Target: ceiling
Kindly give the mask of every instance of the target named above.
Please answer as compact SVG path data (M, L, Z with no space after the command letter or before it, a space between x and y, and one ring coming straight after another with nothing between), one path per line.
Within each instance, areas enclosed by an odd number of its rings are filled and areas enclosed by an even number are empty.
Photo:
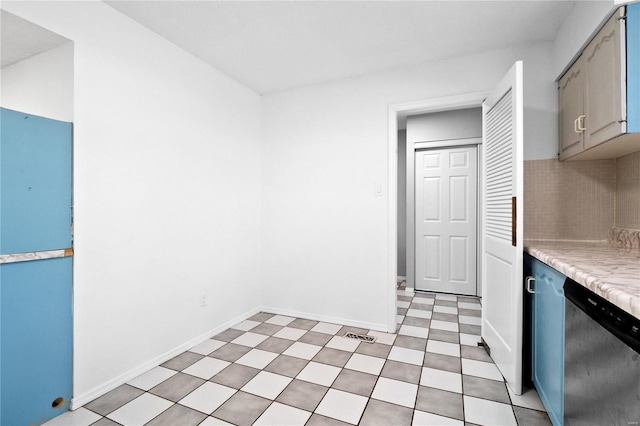
M29 22L3 10L0 10L0 69L57 47L70 41L66 38L32 23Z
M263 94L458 56L467 55L536 42L554 40L560 26L575 5L574 1L283 1L117 1L106 3L257 92Z
M560 26L575 5L575 1L377 1L366 0L346 1L200 1L114 0L107 4L259 93L263 94L443 59L554 39ZM1 10L0 39L1 67L7 66L64 44L70 40Z

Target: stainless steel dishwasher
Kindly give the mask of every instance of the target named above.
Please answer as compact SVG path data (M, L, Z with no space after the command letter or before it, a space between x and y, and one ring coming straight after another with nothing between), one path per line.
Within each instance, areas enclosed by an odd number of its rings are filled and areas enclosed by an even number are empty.
M567 277L564 285L565 303L564 424L569 426L640 425L640 320L624 311Z

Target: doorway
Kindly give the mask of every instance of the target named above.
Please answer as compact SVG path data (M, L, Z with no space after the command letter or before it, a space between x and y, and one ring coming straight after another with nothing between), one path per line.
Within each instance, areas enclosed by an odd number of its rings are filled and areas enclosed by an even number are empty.
M420 290L476 296L480 294L478 259L479 248L477 235L479 224L477 195L480 169L479 160L482 144L482 111L477 105L472 108L460 108L414 115L407 117L406 130L406 176L397 178L406 180L406 205L402 206L406 220L406 241L398 243L406 247L406 272L407 288ZM450 215L452 209L465 211L456 211L457 218L444 218ZM459 149L473 147L474 151L463 154ZM458 188L464 180L466 187ZM449 194L450 190L463 192ZM466 228L463 234L459 233L462 228ZM465 166L461 167L463 157ZM454 180L452 189L450 179ZM431 216L426 219L425 213ZM448 229L444 229L446 221Z
M482 180L480 184L481 225L479 233L482 237L478 246L482 260L478 274L481 278L482 312L482 338L491 350L491 356L514 393L519 396L522 392L522 261L523 239L522 235L523 187L522 165L523 151L523 61L517 61L491 92L483 94L478 93L389 106L389 181L393 189L397 179L397 168L398 118L412 113L438 111L448 111L482 105L482 137L486 145L481 156L487 160L480 162ZM397 234L397 196L390 190L389 219L389 282L395 282L393 274L397 272L397 250L395 238ZM396 328L392 321L395 309L395 287L389 286L388 313L389 331ZM484 221L491 222L491 226L509 230L508 235L493 235L485 230ZM409 276L407 276L407 288L409 288ZM412 270L407 266L407 275ZM407 184L414 182L407 178ZM407 190L407 197L413 192ZM411 257L407 254L407 264Z
M421 150L415 152L415 260L416 272L415 289L428 291L469 295L475 296L477 289L477 188L478 179L477 170L477 145Z
M398 248L400 244L398 240L398 223L403 223L398 216L402 214L413 225L413 215L405 215L406 203L402 209L398 205L398 161L408 155L398 158L400 150L398 146L399 136L399 129L405 129L404 124L409 117L417 115L473 108L479 108L489 92L476 92L462 95L458 95L390 105L388 117L388 174L387 178L389 183L388 224L388 236L387 255L389 267L387 269L387 280L390 284L387 288L387 328L391 333L396 331L396 285L399 267L398 260ZM407 286L405 291L412 292L415 287L414 258L407 253L405 265ZM413 234L407 234L405 245L409 250L409 239L415 240ZM407 162L407 167L414 167L412 151L411 163ZM408 228L408 224L404 223L404 230ZM407 179L407 184L415 184ZM406 191L407 196L414 193ZM481 291L479 284L477 292Z

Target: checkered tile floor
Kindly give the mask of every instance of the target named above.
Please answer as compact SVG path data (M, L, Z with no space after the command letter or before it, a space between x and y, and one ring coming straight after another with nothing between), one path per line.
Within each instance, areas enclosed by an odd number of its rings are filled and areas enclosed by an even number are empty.
M500 373L482 348L477 347L480 331L480 305L477 298L437 294L408 293L401 286L398 290L398 334L389 334L326 323L263 313L258 314L136 378L77 410L53 419L46 425L181 425L355 425L551 425L534 389L519 397L510 393ZM375 344L343 337L348 331L377 337Z

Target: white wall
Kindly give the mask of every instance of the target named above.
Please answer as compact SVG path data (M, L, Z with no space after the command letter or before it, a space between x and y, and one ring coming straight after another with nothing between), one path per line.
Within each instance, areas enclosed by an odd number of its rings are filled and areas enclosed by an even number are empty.
M525 60L526 158L555 157L557 144L556 91L551 72L552 45L545 43L443 61L263 96L263 279L267 306L277 306L284 310L346 319L385 329L388 288L387 275L387 216L389 197L387 193L387 134L388 106L391 104L491 90L518 58ZM382 197L373 196L375 182L382 182L385 192Z
M591 36L598 30L600 25L616 6L613 0L601 0L597 1L577 1L569 16L567 16L554 41L554 57L553 68L557 79L561 74L568 67L586 45Z
M59 47L6 67L1 70L0 79L1 84L0 95L0 105L3 107L45 117L69 122L73 121L73 43L69 42Z
M482 108L471 108L469 109L463 109L425 114L407 117L407 131L406 133L407 143L412 145L418 142L427 142L456 139L477 138L482 138Z
M75 210L74 308L74 405L81 404L205 337L229 322L257 309L261 300L260 277L260 96L100 2L3 2L2 8L74 41L74 188ZM200 293L209 293L209 306L200 309Z

